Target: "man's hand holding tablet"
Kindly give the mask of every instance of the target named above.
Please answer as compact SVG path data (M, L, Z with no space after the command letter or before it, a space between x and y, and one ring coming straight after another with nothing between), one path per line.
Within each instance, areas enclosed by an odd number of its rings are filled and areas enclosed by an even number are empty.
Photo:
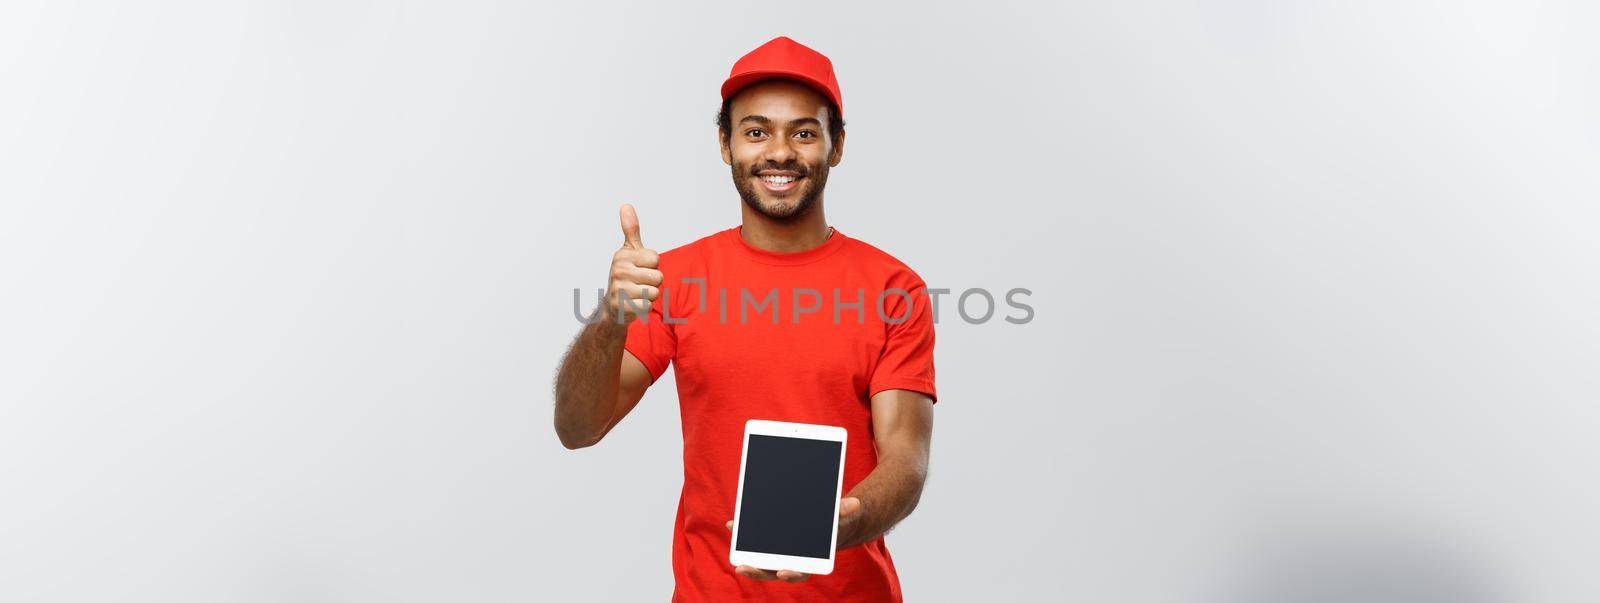
M756 568L748 565L739 565L734 569L737 573L748 578L759 580L781 580L792 583L801 582L809 578L811 574L788 570L768 570ZM838 530L841 535L853 534L861 505L860 499L852 497L848 497L840 499L839 508ZM726 525L730 532L734 526L734 520L729 520ZM843 541L850 541L847 537Z

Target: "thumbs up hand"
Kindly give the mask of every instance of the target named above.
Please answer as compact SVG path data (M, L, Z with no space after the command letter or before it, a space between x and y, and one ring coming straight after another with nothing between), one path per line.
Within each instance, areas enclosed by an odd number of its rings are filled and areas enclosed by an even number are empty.
M629 204L623 204L619 209L621 226L624 238L622 246L613 256L602 317L605 321L626 324L649 312L651 304L659 297L664 275L658 270L659 256L656 251L645 248L640 238L639 222L635 209Z

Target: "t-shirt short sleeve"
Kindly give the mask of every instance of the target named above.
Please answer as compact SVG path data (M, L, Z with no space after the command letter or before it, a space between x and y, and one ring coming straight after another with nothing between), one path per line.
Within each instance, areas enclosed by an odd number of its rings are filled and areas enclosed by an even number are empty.
M885 390L900 389L924 393L936 402L933 349L935 338L930 299L923 283L917 282L904 289L890 289L883 297L881 318L887 322L886 342L870 379L869 396Z
M647 316L640 317L629 324L624 349L638 359L650 372L652 385L665 372L676 351L676 336L671 327L664 319L660 303L653 303Z

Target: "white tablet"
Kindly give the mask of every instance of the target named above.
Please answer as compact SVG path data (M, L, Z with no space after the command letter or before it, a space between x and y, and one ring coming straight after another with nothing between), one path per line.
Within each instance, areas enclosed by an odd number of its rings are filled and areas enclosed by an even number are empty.
M790 570L810 574L828 574L833 571L847 432L842 427L758 420L751 420L746 423L729 562L769 570Z

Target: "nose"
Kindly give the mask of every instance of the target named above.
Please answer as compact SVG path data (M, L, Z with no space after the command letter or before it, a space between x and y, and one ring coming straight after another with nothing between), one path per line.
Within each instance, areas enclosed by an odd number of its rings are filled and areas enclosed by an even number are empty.
M772 143L767 145L763 157L766 161L779 166L786 165L796 158L797 154L792 146L792 141L787 137L774 137Z

